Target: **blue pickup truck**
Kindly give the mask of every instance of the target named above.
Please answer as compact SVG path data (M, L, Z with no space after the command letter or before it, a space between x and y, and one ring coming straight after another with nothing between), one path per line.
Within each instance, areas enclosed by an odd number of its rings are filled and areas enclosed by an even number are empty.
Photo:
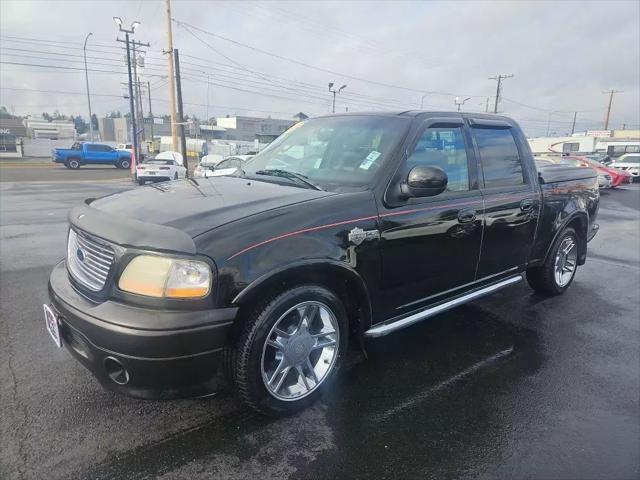
M115 149L108 145L96 143L85 143L75 142L70 149L65 149L57 148L52 150L52 160L56 163L63 163L67 168L74 169L78 169L81 165L90 164L111 164L122 169L128 169L131 165L131 152L124 150Z

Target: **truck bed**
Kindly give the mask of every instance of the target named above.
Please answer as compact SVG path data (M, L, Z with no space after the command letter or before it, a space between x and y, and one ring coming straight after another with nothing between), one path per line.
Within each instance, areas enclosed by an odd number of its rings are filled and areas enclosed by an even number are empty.
M564 182L579 180L584 180L597 177L597 172L591 168L577 167L560 164L554 164L537 168L539 181L542 185L546 184Z

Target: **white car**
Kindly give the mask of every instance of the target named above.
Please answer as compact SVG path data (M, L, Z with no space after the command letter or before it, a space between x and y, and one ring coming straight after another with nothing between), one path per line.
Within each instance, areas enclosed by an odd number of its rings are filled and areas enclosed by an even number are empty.
M611 188L612 184L612 179L610 175L603 173L596 172L598 173L598 181L599 187L600 189L604 189Z
M156 182L174 180L186 177L186 169L183 164L183 158L181 153L169 151L160 153L153 159L137 165L136 170L136 176L139 184L144 185L147 181Z
M194 177L212 177L229 175L233 175L248 160L254 156L252 155L235 155L226 158L223 160L213 163L214 162L205 161L206 156L203 159L194 171Z
M622 155L609 166L617 169L626 171L632 175L632 181L636 181L636 179L640 178L640 153L630 153Z

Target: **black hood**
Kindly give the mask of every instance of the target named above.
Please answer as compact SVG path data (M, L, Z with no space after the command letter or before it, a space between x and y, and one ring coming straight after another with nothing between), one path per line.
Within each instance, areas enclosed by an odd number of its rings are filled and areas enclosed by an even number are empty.
M235 177L210 177L161 183L107 196L92 202L91 207L109 213L148 223L173 227L184 232L193 237L229 222L280 207L324 197L333 193Z

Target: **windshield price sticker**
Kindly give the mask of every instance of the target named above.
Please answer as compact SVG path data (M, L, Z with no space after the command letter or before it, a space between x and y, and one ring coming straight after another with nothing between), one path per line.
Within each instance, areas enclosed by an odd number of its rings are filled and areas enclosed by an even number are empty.
M361 169L368 170L375 161L381 154L380 152L374 150L370 152L370 153L366 158L361 164L359 167Z

